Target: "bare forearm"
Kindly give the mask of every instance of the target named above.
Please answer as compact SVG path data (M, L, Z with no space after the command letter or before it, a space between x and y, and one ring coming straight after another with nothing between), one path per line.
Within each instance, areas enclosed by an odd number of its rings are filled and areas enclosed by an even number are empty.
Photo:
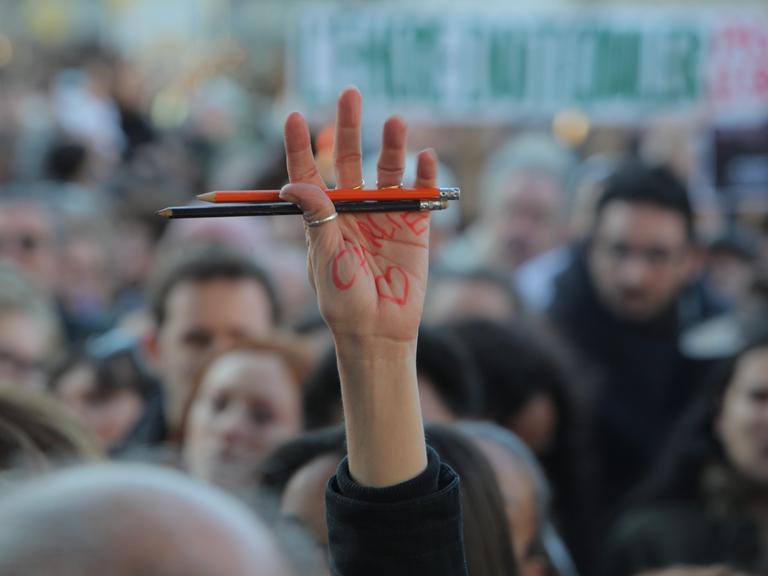
M416 376L416 342L362 339L344 337L335 339L344 407L350 472L357 482L372 487L390 486L413 478L426 468L427 461L423 427Z

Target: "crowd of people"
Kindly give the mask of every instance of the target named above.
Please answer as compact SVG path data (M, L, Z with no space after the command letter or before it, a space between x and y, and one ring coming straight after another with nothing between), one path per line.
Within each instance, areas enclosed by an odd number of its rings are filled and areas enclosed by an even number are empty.
M330 152L298 113L287 116L281 142L260 145L264 156L245 169L227 158L217 117L198 118L172 130L153 123L140 68L108 51L91 49L35 71L0 71L0 574L217 574L441 574L548 576L749 576L768 573L768 213L723 211L716 236L702 237L700 214L680 167L641 156L583 158L545 133L526 133L498 146L473 188L476 216L463 224L452 214L378 215L335 214L321 187L369 184L434 186L452 177L434 150L410 151L403 120L392 116L383 126L380 156L361 150L361 95L349 88L339 98ZM303 216L165 222L153 213L167 204L184 203L218 184L280 190L282 199L301 206Z

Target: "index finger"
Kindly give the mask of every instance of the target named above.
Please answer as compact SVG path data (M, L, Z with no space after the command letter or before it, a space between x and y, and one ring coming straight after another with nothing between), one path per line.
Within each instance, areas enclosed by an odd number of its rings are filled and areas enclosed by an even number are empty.
M323 189L327 188L321 177L316 165L311 146L311 138L306 121L300 113L294 112L287 117L284 127L284 137L288 175L291 183L303 183L312 184Z

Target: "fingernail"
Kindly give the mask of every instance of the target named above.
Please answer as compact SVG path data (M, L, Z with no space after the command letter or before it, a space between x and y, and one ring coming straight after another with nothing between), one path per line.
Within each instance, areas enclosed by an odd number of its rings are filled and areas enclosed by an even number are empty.
M288 188L290 185L289 183L281 188L279 193L279 197L284 200L291 202L295 202L295 197Z

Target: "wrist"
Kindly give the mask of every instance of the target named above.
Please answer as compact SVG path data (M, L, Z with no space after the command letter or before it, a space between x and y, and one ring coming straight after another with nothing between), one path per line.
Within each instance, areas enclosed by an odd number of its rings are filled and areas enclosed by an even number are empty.
M370 365L382 362L409 363L415 363L417 341L415 336L411 339L396 339L378 336L344 335L333 334L337 357L352 366L362 363Z
M419 398L416 368L416 340L394 340L390 338L342 337L335 336L337 355L346 425L350 474L362 485L376 487L391 486L413 478L423 471L426 465L426 450Z

